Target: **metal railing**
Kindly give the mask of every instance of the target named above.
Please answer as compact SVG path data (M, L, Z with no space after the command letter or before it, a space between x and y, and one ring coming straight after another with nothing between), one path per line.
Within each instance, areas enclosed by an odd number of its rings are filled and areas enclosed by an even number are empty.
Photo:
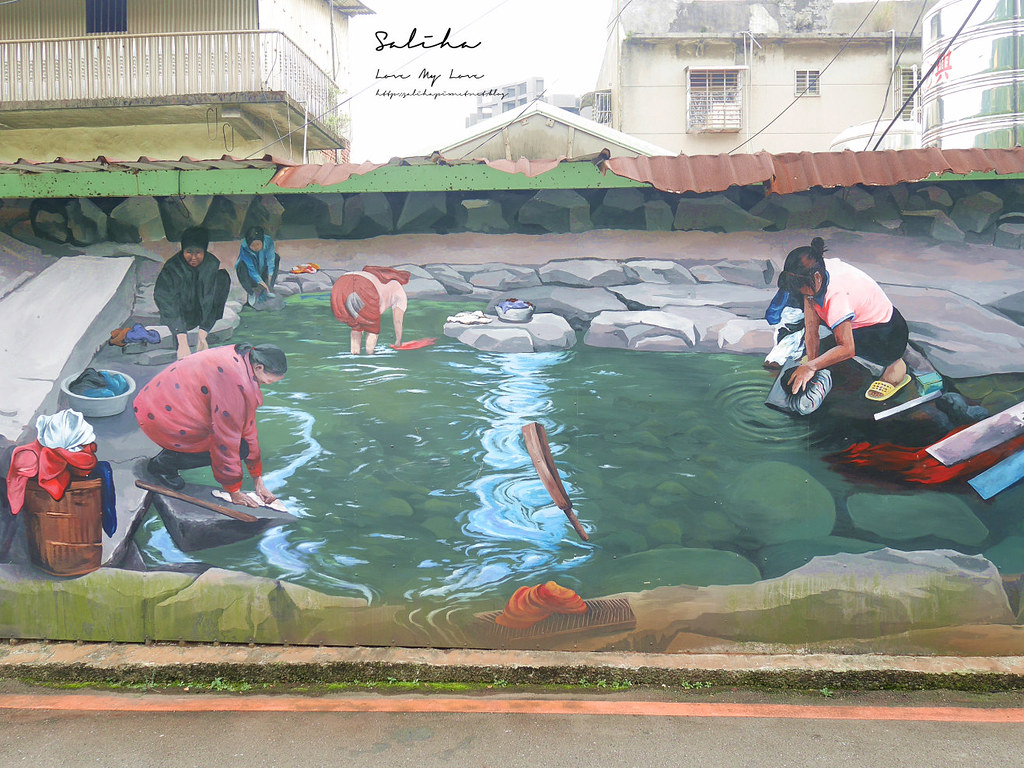
M192 96L198 94L283 92L304 105L310 117L326 115L321 121L331 127L340 92L332 79L283 33L276 31L230 31L162 34L91 36L74 38L0 41L0 111L12 102L38 102Z

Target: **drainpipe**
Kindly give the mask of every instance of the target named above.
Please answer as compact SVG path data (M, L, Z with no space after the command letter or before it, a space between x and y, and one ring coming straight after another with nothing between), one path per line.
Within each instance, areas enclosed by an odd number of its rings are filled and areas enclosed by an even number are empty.
M896 109L898 108L896 95L897 91L897 85L896 80L897 76L896 67L896 31L893 27L891 31L891 64L890 83L892 103L892 116L896 116Z
M1013 112L1017 117L1013 140L1015 146L1020 146L1022 141L1021 132L1020 110L1021 106L1019 102L1018 88L1019 80L1017 75L1015 75L1012 90L1012 108ZM1015 71L1019 73L1020 51L1020 37L1019 30L1016 30L1012 37L1013 41L1013 60L1015 63ZM1016 0L1015 5L1015 18L1020 22L1022 9L1021 4L1021 0Z
M303 164L308 163L307 150L308 124L309 126L308 109L308 101L303 101L304 111L303 138L303 148L302 152Z
M621 4L621 0L616 0L615 38L616 54L616 77L615 100L615 109L613 113L613 126L618 130L622 131L622 91L623 87L622 80L622 43L620 31Z
M329 6L330 30L331 49L332 79L336 82L337 80L337 73L336 52L335 35L334 18L335 10L332 2Z
M751 31L745 31L740 34L743 42L744 63L745 70L743 74L744 80L744 119L742 136L749 138L751 118L752 88L754 56L754 46L762 48Z

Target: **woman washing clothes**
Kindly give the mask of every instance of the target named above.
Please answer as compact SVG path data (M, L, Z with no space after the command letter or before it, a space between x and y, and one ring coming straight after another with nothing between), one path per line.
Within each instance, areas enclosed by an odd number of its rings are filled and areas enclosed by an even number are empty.
M287 370L286 353L272 344L251 345L243 343L206 350L189 356L158 373L139 393L134 400L134 413L143 433L162 449L147 465L148 471L160 485L179 491L186 484L178 472L210 465L214 477L235 504L258 506L241 489L243 481L242 464L246 464L258 497L270 505L276 498L263 483L262 459L256 428L256 411L263 402L262 387L279 383Z
M276 253L273 239L265 233L261 226L254 226L245 231L235 266L235 271L240 283L247 293L247 304L255 309L277 310L283 308L283 304L273 292L279 269L280 258Z
M878 284L863 271L838 259L824 259L825 242L816 236L809 245L796 248L789 253L778 279L779 289L803 296L805 332L806 360L793 371L788 381L794 395L804 390L816 372L857 356L883 368L882 375L867 388L865 398L878 402L887 400L912 380L903 357L907 350L908 330L906 322ZM835 338L835 346L819 355L819 326L824 322Z
M366 334L365 350L367 354L373 354L380 332L382 314L391 308L395 334L395 347L401 347L404 317L407 306L407 296L403 286L409 282L410 273L388 267L366 266L362 271L346 273L335 281L331 295L331 308L336 318L351 327L350 348L352 354L358 355L362 346L363 333Z

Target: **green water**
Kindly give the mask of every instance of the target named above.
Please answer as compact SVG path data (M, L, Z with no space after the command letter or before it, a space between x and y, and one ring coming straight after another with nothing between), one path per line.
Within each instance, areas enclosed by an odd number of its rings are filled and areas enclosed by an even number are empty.
M245 312L233 342L276 343L288 353L289 369L282 383L266 390L258 424L267 483L299 518L247 541L185 555L175 549L157 516L149 517L137 540L152 565L192 560L263 576L286 579L328 593L367 597L373 602L476 602L497 608L516 586L553 579L587 597L666 584L744 583L779 574L819 553L870 550L887 544L906 549L951 546L973 553L1015 529L1021 509L1019 488L986 505L964 490L883 487L835 473L824 458L872 427L827 418L800 419L773 412L762 404L773 379L757 356L647 353L577 347L557 354L495 354L476 351L440 334L445 317L468 306L414 301L407 315L405 340L438 335L434 347L397 353L383 345L394 339L386 316L378 355L351 356L347 328L333 318L326 295L291 298L281 314ZM934 502L991 529L951 528L952 540L890 533L890 539L854 528L846 500L863 493ZM541 485L524 446L520 428L533 420L544 424L566 489L591 541L581 542ZM190 480L213 483L208 471L187 472Z

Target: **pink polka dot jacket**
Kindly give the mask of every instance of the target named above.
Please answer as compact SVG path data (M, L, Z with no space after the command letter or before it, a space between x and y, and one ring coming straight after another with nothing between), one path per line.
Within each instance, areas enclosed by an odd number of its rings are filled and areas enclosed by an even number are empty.
M248 358L235 352L234 346L224 346L198 352L176 362L160 373L144 386L134 400L134 412L142 431L158 445L165 449L187 453L209 452L214 478L229 492L240 490L243 478L239 453L243 437L249 446L249 456L245 459L251 477L262 476L262 463L255 422L255 411L263 402L262 393Z

